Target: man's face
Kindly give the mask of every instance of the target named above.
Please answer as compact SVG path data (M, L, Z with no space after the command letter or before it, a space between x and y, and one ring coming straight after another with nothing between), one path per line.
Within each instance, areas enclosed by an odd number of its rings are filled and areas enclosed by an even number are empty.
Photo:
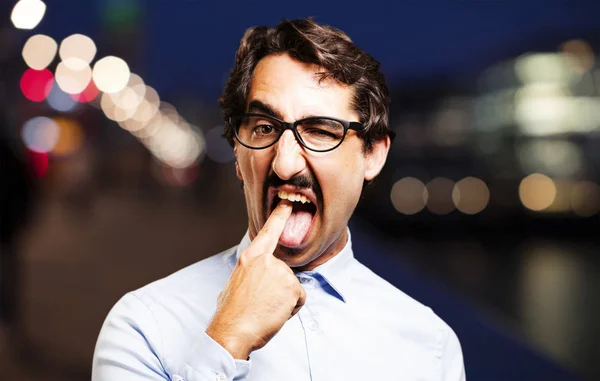
M291 266L304 270L309 270L325 262L343 248L347 240L346 225L359 200L364 180L369 180L377 175L384 163L389 145L388 138L376 144L373 153L363 154L363 143L354 130L349 130L342 144L333 151L321 153L307 150L296 141L292 131L286 130L277 143L267 149L255 150L244 147L236 141L234 149L238 177L242 180L248 210L250 238L254 239L279 200L278 192L297 193L306 197L311 203L293 202L294 211L287 223L274 255ZM329 80L320 82L315 74L320 71L319 67L298 62L286 55L270 55L260 60L255 69L246 106L246 112L270 114L289 123L310 116L326 116L351 121L359 121L358 114L350 108L354 92L353 88Z

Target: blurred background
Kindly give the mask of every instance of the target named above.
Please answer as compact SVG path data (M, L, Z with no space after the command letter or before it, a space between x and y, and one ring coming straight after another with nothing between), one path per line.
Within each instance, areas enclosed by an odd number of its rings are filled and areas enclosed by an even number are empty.
M389 281L432 308L456 330L463 348L469 380L600 380L600 261L599 257L600 197L600 3L589 0L445 0L262 4L258 2L206 2L191 0L103 0L77 1L3 0L0 4L0 374L1 380L89 380L94 343L109 308L125 293L238 243L247 228L245 206L228 144L221 137L223 127L217 101L230 70L237 45L246 27L275 24L283 18L311 17L344 30L361 47L381 61L392 94L391 125L398 135L383 173L367 191L351 223L358 258Z

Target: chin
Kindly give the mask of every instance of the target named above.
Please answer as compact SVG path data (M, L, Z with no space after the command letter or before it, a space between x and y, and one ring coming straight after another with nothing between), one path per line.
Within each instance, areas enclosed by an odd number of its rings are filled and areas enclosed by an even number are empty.
M307 248L295 247L292 248L281 245L278 245L274 253L275 257L276 257L286 263L289 267L294 268L306 266L320 256L308 255Z

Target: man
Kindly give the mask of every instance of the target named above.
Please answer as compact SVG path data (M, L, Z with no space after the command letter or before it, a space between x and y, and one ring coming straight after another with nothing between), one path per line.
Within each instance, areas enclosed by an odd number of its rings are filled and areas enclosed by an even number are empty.
M376 61L353 44L343 32L308 20L283 21L274 28L258 27L247 30L236 54L235 64L221 100L227 138L233 144L238 178L242 181L248 212L249 228L240 245L126 295L109 313L98 340L93 363L93 381L136 380L316 380L464 380L462 353L456 334L431 311L384 281L354 259L347 224L359 200L364 183L374 179L384 165L393 133L388 129L388 91Z

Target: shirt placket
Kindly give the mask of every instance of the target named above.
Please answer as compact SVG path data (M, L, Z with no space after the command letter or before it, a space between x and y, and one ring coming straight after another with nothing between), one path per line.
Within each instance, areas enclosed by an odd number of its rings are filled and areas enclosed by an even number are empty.
M324 329L321 319L320 320L318 305L315 299L322 297L318 292L323 291L318 288L318 283L314 278L306 276L299 276L299 281L304 288L307 294L307 302L299 312L299 316L303 329L311 377L311 381L321 381L330 380L327 373L327 358L325 342Z

